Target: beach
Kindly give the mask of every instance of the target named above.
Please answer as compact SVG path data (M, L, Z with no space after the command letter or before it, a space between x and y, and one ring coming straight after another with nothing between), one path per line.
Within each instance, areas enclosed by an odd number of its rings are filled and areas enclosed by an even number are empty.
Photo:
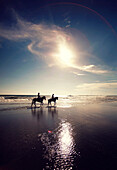
M72 96L62 97L58 99L56 106L48 107L46 99L43 106L37 105L37 107L31 109L30 105L32 100L26 97L22 99L21 97L8 98L8 97L1 96L0 111L0 169L6 170L10 170L41 169L67 169L92 170L108 170L117 169L117 101L117 96L78 96L76 97Z

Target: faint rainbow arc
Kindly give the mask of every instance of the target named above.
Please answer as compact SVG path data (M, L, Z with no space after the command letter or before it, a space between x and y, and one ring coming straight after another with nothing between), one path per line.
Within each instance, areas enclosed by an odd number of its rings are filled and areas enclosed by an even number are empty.
M107 19L104 18L101 14L94 10L88 7L81 4L70 2L58 2L56 3L52 3L45 6L48 6L61 5L63 4L70 5L80 6L81 7L89 10L99 16L106 24L112 31L113 33L116 37L117 39L117 34L113 27L112 26L107 20Z

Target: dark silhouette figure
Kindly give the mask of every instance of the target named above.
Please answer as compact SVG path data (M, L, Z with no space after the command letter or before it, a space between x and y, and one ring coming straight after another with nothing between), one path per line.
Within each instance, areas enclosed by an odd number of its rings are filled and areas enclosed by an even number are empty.
M56 100L58 100L58 97L56 97L48 99L48 107L50 103L51 106L51 102L54 102L54 105L56 105Z
M52 94L52 99L54 99L54 94Z
M37 98L32 99L32 103L31 106L32 108L33 104L34 104L36 108L36 102L40 102L40 106L41 105L43 104L43 100L46 100L46 97L44 95L43 97Z
M40 98L40 93L38 93L38 98Z

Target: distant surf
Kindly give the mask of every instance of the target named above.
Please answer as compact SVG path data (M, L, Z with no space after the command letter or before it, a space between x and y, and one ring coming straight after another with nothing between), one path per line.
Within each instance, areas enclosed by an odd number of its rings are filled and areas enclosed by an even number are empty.
M65 108L75 106L79 104L91 104L108 103L115 103L117 106L117 95L109 95L105 96L93 95L69 95L67 96L59 96L59 98L57 102L57 107L61 107ZM38 97L35 95L0 95L0 111L10 110L13 109L17 110L18 109L22 109L27 108L31 106L31 103L33 98ZM44 101L44 105L41 107L47 107L48 99L52 96L46 95L46 101ZM37 107L39 108L39 103L37 103Z
M117 95L111 95L103 96L99 95L101 96L97 95L67 95L69 96L59 97L59 101L72 102L81 103L100 102L112 102L117 101ZM0 95L0 104L5 103L13 103L11 104L15 103L13 104L18 103L31 103L31 102L34 97L38 97L35 95ZM46 95L46 100L50 98L52 96Z

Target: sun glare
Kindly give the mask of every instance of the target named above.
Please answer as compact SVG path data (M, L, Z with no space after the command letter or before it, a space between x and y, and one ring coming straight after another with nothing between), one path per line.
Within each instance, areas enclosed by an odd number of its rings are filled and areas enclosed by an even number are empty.
M73 58L73 54L71 50L69 49L68 48L68 47L64 45L60 45L59 48L59 54L58 55L61 62L65 65L69 66L71 63Z
M69 67L72 66L73 61L74 57L74 54L72 50L71 50L66 42L60 42L58 45L58 47L57 52L55 56L56 56L57 63L60 63L58 64L65 67Z

